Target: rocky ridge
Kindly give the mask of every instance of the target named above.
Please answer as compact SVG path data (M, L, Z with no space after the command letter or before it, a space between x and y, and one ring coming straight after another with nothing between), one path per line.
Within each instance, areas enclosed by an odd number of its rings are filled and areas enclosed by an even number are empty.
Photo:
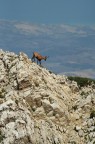
M67 76L56 75L50 72L46 69L41 67L34 63L29 59L27 55L21 52L17 55L12 52L5 52L2 50L0 50L0 143L3 144L69 144L67 143L76 144L91 144L95 143L95 88L91 86L85 87L79 89L76 82L68 80Z

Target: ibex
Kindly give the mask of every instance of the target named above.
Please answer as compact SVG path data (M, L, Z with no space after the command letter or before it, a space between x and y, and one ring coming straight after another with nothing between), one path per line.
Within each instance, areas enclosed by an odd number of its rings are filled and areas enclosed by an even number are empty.
M37 63L38 65L38 60L41 66L41 59L42 61L44 58L45 62L48 57L49 56L43 56L36 52L33 52L33 55L31 59L33 60L31 61L35 61L35 57L37 59Z

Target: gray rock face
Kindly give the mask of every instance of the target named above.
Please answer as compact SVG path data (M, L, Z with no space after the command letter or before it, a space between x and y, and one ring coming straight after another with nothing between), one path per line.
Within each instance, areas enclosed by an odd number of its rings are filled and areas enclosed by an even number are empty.
M95 142L95 108L94 104L95 100L95 89L92 89L92 87L87 87L80 90L78 87L76 82L70 82L66 76L56 75L41 67L36 64L31 62L27 55L21 52L19 55L17 55L11 52L5 52L2 50L0 50L0 143L3 144L61 144L74 143L78 144L93 143ZM84 96L81 96L81 92L84 92Z

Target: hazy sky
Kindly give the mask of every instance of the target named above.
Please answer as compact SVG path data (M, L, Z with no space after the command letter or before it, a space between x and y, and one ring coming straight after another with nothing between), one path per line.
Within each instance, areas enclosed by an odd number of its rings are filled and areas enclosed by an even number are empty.
M39 23L44 24L61 24L65 23L66 24L70 24L95 25L95 0L0 0L0 19L14 20L29 22L31 22L39 24Z

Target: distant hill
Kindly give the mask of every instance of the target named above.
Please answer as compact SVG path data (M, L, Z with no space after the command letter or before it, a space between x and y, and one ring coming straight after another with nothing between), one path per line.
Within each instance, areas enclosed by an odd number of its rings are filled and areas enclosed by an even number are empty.
M10 21L0 20L0 47L4 50L8 50L17 53L21 51L25 52L30 57L32 56L32 52L34 51L38 51L39 52L43 55L49 55L49 60L48 58L47 62L42 61L43 65L53 72L58 73L74 75L82 76L86 75L88 77L95 78L95 72L94 74L95 68L95 28L93 25L92 27L88 26L73 26L64 24L58 25L53 25L37 24L29 23L14 21Z

